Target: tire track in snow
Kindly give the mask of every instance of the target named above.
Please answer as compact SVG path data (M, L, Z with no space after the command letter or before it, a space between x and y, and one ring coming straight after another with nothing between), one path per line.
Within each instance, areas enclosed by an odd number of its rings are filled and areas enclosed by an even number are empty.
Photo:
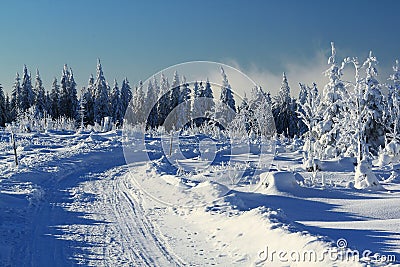
M144 211L137 201L137 196L134 197L125 184L124 180L129 171L127 166L121 166L97 175L93 175L90 180L85 182L79 186L77 194L92 193L96 192L98 199L86 206L75 211L84 211L89 214L91 219L108 221L109 225L105 228L104 237L102 263L106 266L180 266L184 264L181 260L176 257L168 248L163 239L158 237L155 231L152 223L146 216ZM89 243L96 240L97 231L92 231L86 227L85 234ZM95 247L92 251L94 255L99 253ZM99 266L98 260L95 265Z

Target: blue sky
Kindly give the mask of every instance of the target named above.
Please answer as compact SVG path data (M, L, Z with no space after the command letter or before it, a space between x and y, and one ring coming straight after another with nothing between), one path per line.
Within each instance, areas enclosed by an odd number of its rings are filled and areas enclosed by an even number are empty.
M290 85L297 88L297 82L321 81L320 75L330 50L330 41L335 41L339 56L359 56L362 60L372 49L380 62L381 80L386 80L386 76L395 59L400 57L400 36L398 32L400 1L391 0L371 1L315 1L311 0L297 1L176 1L82 0L58 1L54 0L16 1L2 1L0 12L0 82L6 91L10 91L16 72L21 72L25 63L33 74L38 67L48 91L53 77L60 77L63 64L67 63L73 69L79 88L86 85L90 73L95 73L96 59L101 58L106 78L111 82L116 77L120 82L126 75L133 84L171 65L193 60L208 60L226 63L238 67L268 90L274 91L281 73L287 70Z

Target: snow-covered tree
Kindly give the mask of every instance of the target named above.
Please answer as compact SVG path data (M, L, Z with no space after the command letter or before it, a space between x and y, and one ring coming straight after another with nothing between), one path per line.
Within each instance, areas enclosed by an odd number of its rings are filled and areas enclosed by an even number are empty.
M117 81L118 80L114 79L114 83L113 88L111 94L111 107L112 111L113 123L120 124L122 123L123 119L123 111L122 102L120 96L120 92Z
M251 131L254 134L259 138L267 140L271 138L275 133L275 123L272 111L271 99L270 99L269 95L264 92L261 87L257 86L252 91L252 96L249 102L249 107L252 111L253 119Z
M180 90L180 85L181 87L179 76L177 71L175 71L174 74L171 86L170 95L169 93L170 98L169 103L169 111L168 113L170 117L168 121L169 126L178 129L178 125L177 125L179 118L182 114L179 114L180 110L177 109L178 105L179 105L181 96L180 95L181 91Z
M299 134L299 126L298 124L299 120L296 113L297 108L296 107L296 103L291 97L290 93L290 89L287 78L285 73L283 73L283 77L281 87L273 105L273 114L275 122L276 128L278 134L283 134L289 137L292 137Z
M110 111L109 102L108 85L104 76L100 59L98 59L97 66L96 78L94 84L94 121L100 124L104 118L105 117L107 117L111 115Z
M147 124L146 123L147 128L155 128L157 125L158 118L157 109L157 102L158 94L155 89L151 80L149 80L147 89L146 100L146 113L145 111L146 116L148 116L146 120Z
M12 108L10 98L8 94L6 94L5 102L6 118L6 123L8 123L12 122L11 114Z
M354 181L354 187L360 189L375 189L380 190L382 187L371 169L371 161L366 140L367 127L370 125L371 119L373 116L365 102L366 90L368 85L367 81L371 78L371 66L375 60L370 52L370 55L364 63L360 65L357 58L346 58L344 62L347 64L352 64L355 69L355 79L354 83L350 84L353 87L349 91L350 96L355 102L355 108L349 109L350 114L353 114L352 118L354 118L352 127L356 130L354 136L357 143L357 148L356 152L357 162ZM362 78L360 72L362 68L367 68L367 77Z
M220 71L221 69L222 82L222 86L221 90L220 101L225 104L234 112L236 112L236 106L235 101L231 87L231 86L228 81L227 76L222 66L221 65Z
M133 113L135 117L133 121L135 124L138 123L140 124L145 122L147 118L145 118L146 105L145 100L145 94L143 89L143 85L142 81L139 81L139 84L135 91L133 95L133 106L132 104Z
M122 109L123 113L123 117L124 117L127 109L131 100L132 100L133 94L127 78L125 78L122 83L121 88L121 93L120 91L121 97Z
M400 117L400 65L398 59L393 67L393 72L388 79L394 84L389 85L388 88L387 107L388 105L387 124L388 124L387 128L389 132L388 136L393 140L397 138L396 142L400 142L400 135L399 137L400 129L399 127Z
M60 116L64 116L70 119L77 119L78 111L78 103L76 85L75 81L73 76L72 69L68 69L67 63L65 64L63 70L60 82L61 86L60 86L59 109Z
M20 109L23 111L27 111L34 103L34 99L35 99L33 90L32 88L31 77L25 64L24 66L23 75L21 87L20 104Z
M173 80L171 86L170 105L171 110L175 108L178 105L180 96L180 81L179 76L177 71L174 72Z
M50 113L53 119L57 119L60 115L59 111L60 93L59 86L57 80L57 78L54 78L53 81L50 96L51 102Z
M220 67L221 72L222 80L221 92L219 101L215 103L213 115L213 119L218 122L220 127L225 128L232 122L236 115L236 106L235 101L231 87L229 83L223 67Z
M35 98L34 104L35 108L35 115L40 118L46 115L46 94L41 77L40 76L39 70L37 70L35 80L34 92Z
M375 56L374 57L371 50L368 58L364 63L366 70L366 75L365 84L363 92L363 105L365 105L368 113L366 120L365 131L366 137L366 141L372 151L376 153L378 150L379 146L385 145L384 144L385 128L383 119L385 112L385 106L383 102L383 98L380 85L376 78L378 72L376 68L377 60Z
M330 158L338 156L340 153L337 149L337 143L339 139L339 132L340 130L339 123L343 122L344 106L343 100L348 100L347 92L344 83L341 81L343 65L339 66L336 61L336 49L333 42L331 44L332 53L328 60L328 64L330 65L329 69L325 71L325 76L328 77L329 81L324 88L318 113L320 113L321 120L318 126L318 149L321 158Z
M191 110L191 115L192 121L196 126L200 126L203 122L203 119L204 115L202 112L202 107L200 98L202 97L202 93L199 87L199 83L196 81L195 80L193 87L193 98Z
M83 116L83 122L85 125L90 124L90 125L94 125L94 98L92 93L94 89L89 87L93 85L91 81L93 77L92 76L89 80L88 86L87 88L83 87L81 91L80 103L81 117L81 121L82 119L82 114ZM83 115L82 113L83 110Z
M207 77L206 84L204 90L204 91L202 94L202 96L210 100L208 101L206 101L204 107L205 113L211 114L211 113L214 109L215 104L214 101L213 91L212 90L211 85L208 78Z
M8 110L6 108L6 101L2 85L0 83L0 127L4 127L7 120L7 114Z
M20 79L19 74L17 71L16 76L12 90L11 108L10 115L10 120L13 121L15 120L20 113L21 111L21 107L22 89L20 83Z
M160 92L158 108L158 125L163 125L165 120L167 117L170 111L170 97L171 91L168 89L170 88L168 80L166 76L162 73L161 72L160 85Z
M302 94L304 97L298 104L298 108L297 112L299 117L307 128L308 130L306 134L305 149L304 161L304 165L307 170L315 170L317 167L314 160L316 156L315 151L314 145L316 141L317 135L317 131L316 126L319 119L319 115L318 110L320 103L320 99L317 87L315 82L312 87L307 86L303 84L300 84Z
M191 106L190 97L191 91L185 77L183 75L182 80L182 82L180 87L180 91L179 104L177 113L179 114L176 126L177 126L177 129L180 129L186 126L191 120Z

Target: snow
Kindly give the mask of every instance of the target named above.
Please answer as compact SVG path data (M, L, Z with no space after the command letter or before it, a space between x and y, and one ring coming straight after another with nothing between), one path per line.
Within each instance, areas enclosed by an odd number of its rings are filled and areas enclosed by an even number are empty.
M286 171L278 171L274 172L269 172L260 174L260 179L262 182L262 186L267 194L278 194L286 192L288 193L297 191L301 190L301 189L297 181L294 173ZM300 180L304 180L301 176Z
M162 155L162 139L154 135L145 146L138 145L139 140L124 140L125 152L122 147L123 136L119 130L104 133L92 132L49 131L45 133L16 133L19 167L13 164L13 152L8 132L0 132L0 255L0 266L208 266L367 266L368 262L374 266L385 266L388 262L368 261L372 258L341 260L327 258L316 261L296 261L287 254L282 258L278 257L280 251L295 254L313 251L320 257L327 251L342 255L348 250L369 251L383 255L395 255L398 263L400 256L400 214L398 210L400 199L399 173L396 165L386 168L358 166L362 173L372 174L383 185L384 190L360 190L346 186L355 178L354 158L319 161L321 170L316 172L304 172L301 153L295 149L303 144L280 143L278 152L266 168L258 169L260 160L252 149L239 148L225 151L226 145L222 141L191 135L175 140L174 148L180 149L186 160L178 159L178 151L174 150L171 156ZM347 248L340 249L335 242L341 238L347 239ZM220 153L211 159L202 156L207 150ZM239 176L245 176L231 185L232 178Z

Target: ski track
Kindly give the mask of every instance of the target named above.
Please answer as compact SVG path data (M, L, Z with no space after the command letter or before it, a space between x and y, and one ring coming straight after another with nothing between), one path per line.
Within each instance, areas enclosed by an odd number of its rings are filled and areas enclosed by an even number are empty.
M173 253L158 229L146 215L145 211L141 205L140 193L134 189L129 181L129 169L125 164L121 149L115 151L94 152L87 154L81 154L55 162L59 167L59 172L49 174L37 168L35 172L19 176L18 181L38 178L38 184L45 194L43 198L37 200L28 208L25 216L26 234L29 238L21 238L17 247L12 254L12 263L16 266L73 266L77 265L92 266L181 266L185 263Z

